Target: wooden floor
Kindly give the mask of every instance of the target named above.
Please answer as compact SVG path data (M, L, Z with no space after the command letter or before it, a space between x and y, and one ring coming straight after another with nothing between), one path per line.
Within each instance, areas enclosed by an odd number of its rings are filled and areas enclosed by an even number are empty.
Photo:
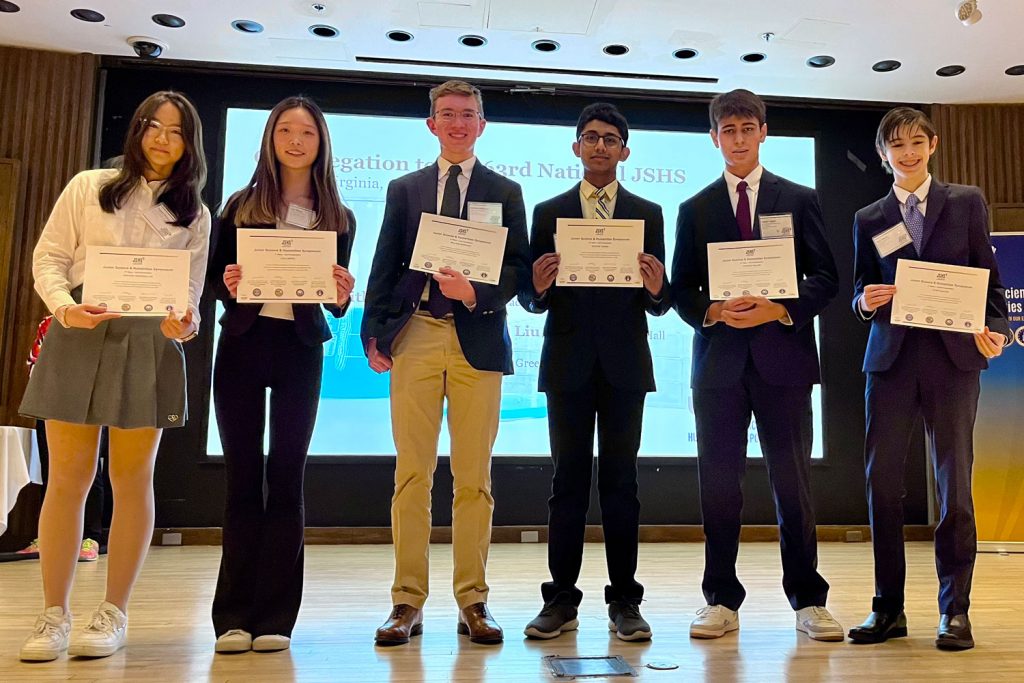
M316 546L307 548L305 599L290 652L215 656L209 614L220 551L217 547L153 548L131 603L129 645L108 659L28 664L17 661L18 647L31 627L42 600L37 560L0 564L0 681L202 681L510 682L554 681L541 660L546 655L580 656L622 654L644 681L942 681L1024 681L1024 660L1020 636L1024 631L1024 556L980 555L975 575L972 614L978 648L962 653L939 652L933 647L937 585L930 543L908 543L908 613L911 637L873 646L814 642L794 630L794 617L781 591L777 544L748 542L741 548L740 574L748 590L739 632L714 641L691 640L687 634L693 612L703 604L699 588L702 544L643 544L639 577L647 589L643 612L655 631L652 643L623 644L607 632L602 593L605 571L602 545L587 545L582 586L585 594L579 631L547 642L525 640L520 632L540 607L538 584L547 577L544 545L493 545L489 565L492 611L505 629L506 642L498 647L475 645L455 634L455 605L450 593L450 545L432 546L434 593L426 606L424 635L405 647L374 648L371 635L388 614L392 556L391 546ZM872 589L870 544L825 543L820 546L820 570L833 586L828 606L845 627L859 623L869 610ZM79 566L72 606L79 628L102 597L106 558L97 563ZM649 663L676 663L677 670L663 671L643 667Z

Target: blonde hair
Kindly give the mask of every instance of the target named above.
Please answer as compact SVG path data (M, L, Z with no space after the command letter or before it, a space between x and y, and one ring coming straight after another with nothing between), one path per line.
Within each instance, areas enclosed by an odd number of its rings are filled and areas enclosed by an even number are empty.
M458 80L450 80L432 88L429 92L430 108L430 116L434 116L436 100L441 97L449 95L471 96L475 98L478 108L480 117L483 118L484 114L481 91L476 87L464 81Z

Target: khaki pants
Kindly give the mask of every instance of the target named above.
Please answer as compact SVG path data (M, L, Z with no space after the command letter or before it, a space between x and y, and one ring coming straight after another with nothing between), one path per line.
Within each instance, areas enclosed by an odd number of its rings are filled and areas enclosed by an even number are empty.
M487 601L488 591L484 573L490 542L493 501L491 495L490 458L498 427L502 373L476 370L464 358L453 321L417 314L410 319L393 346L393 366L390 379L392 426L396 450L395 492L392 501L392 529L396 563L392 602L422 608L428 594L429 572L429 540L431 528L431 494L444 399L448 399L448 424L451 437L451 467L454 483L453 521L454 593L460 609L474 603Z

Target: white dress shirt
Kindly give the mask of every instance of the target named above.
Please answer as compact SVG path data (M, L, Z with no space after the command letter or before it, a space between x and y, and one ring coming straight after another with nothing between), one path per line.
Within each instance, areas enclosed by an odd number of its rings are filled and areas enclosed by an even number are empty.
M597 219L596 210L597 202L596 193L599 189L585 179L580 183L580 195L583 217L588 220L593 220ZM608 217L613 219L619 185L618 180L614 180L603 188L606 194L605 204L608 210Z
M84 282L86 247L91 245L100 246L183 249L191 252L189 305L198 329L200 318L198 303L204 288L210 231L210 213L205 205L201 207L201 213L188 228L168 224L165 229L169 234L162 236L149 224L144 216L156 203L163 181L148 182L140 177L138 187L128 197L124 205L113 213L105 213L99 204L99 189L119 172L115 169L87 170L76 175L63 190L52 211L33 253L33 273L36 290L52 313L64 305L75 305L70 292Z
M460 217L465 203L467 190L474 167L477 160L474 156L456 164L441 157L437 160L438 167L437 210L438 214L440 212L443 200L444 189L448 178L449 169L454 165L460 166L461 172L457 179L460 192Z

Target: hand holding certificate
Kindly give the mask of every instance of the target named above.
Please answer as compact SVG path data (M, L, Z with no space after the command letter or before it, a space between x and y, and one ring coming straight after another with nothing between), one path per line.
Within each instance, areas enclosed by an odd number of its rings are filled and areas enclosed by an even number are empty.
M184 315L189 308L190 251L186 250L96 246L90 245L87 249L82 303L102 307L125 316L166 316L170 311L177 317Z
M556 285L562 286L588 286L643 287L643 282L638 255L644 251L644 221L633 219L599 219L595 220L558 218L556 228L556 249L560 256Z
M708 257L709 294L711 300L726 300L742 296L758 296L774 299L799 298L798 281L796 272L794 243L792 238L707 243Z
M925 262L905 259L898 259L895 281L896 292L891 307L891 324L965 333L980 333L985 329L985 308L989 278L988 269Z
M337 235L334 231L296 230L238 229L237 259L241 269L241 278L237 290L237 300L242 303L280 302L289 303L336 303L337 288L332 271L337 259Z
M505 227L482 222L470 221L422 212L415 243L409 267L413 270L430 273L437 273L446 266L463 275L468 280L498 285L504 258L504 252L508 231Z

